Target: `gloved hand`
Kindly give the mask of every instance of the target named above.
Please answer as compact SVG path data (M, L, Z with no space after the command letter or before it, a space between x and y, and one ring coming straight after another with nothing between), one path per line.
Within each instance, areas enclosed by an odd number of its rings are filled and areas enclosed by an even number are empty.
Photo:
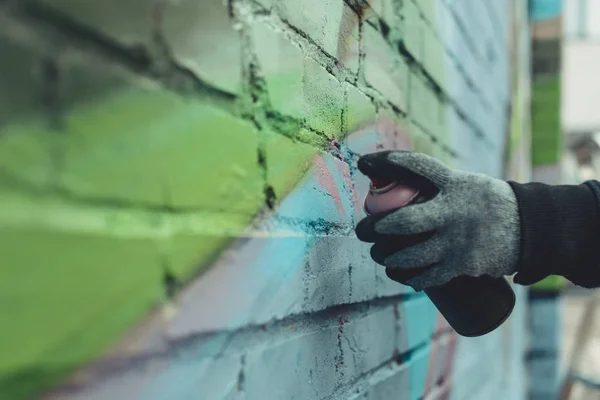
M507 182L481 174L451 170L433 158L423 154L406 151L384 151L363 156L358 162L358 168L364 174L371 177L402 182L407 185L419 189L421 194L413 203L390 212L369 216L359 222L356 228L357 237L362 241L373 243L371 256L375 262L385 266L389 278L411 286L418 291L443 284L460 275L479 276L486 274L495 277L510 275L516 272L519 255L520 230L518 208L515 194Z

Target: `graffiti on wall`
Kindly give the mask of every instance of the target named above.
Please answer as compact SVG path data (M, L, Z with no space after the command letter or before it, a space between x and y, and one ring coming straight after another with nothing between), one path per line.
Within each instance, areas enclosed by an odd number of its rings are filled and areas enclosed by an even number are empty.
M293 393L300 398L343 397L352 391L403 394L409 397L461 398L467 393L489 393L486 383L501 375L495 366L483 366L480 357L497 355L502 336L518 337L519 320L476 342L458 339L425 296L393 282L369 260L368 249L353 238L353 226L364 214L360 206L369 182L354 169L358 155L383 149L412 149L433 155L449 165L500 176L502 172L501 146L506 125L501 106L508 98L501 83L508 80L506 49L497 34L471 26L481 42L469 48L457 21L472 21L465 6L449 11L443 3L433 7L416 2L373 2L369 8L314 0L315 17L295 11L291 2L282 2L274 19L269 8L231 10L189 1L173 7L138 9L127 19L122 9L105 2L93 15L64 1L42 11L56 22L65 17L90 28L88 34L104 35L117 44L141 43L155 50L166 42L175 61L166 78L153 70L143 77L112 61L74 47L58 58L43 61L48 82L24 68L1 67L3 93L24 93L35 97L41 84L51 104L40 110L38 99L14 98L15 117L2 125L0 233L3 253L12 268L2 268L2 292L13 296L10 315L0 314L0 321L11 327L0 342L0 390L16 400L55 386L46 398L101 399L107 398L174 399L204 394L206 398L225 398L269 391L273 399ZM18 66L41 57L35 49L3 33L0 40ZM518 359L518 344L502 344L512 360ZM190 96L190 88L201 87L199 97ZM241 15L234 29L230 14ZM495 17L493 7L478 10ZM475 372L481 379L468 379Z

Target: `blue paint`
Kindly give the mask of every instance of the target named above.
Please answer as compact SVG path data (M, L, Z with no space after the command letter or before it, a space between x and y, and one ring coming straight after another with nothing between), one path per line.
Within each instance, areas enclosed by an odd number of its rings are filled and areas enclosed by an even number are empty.
M342 203L345 216L340 215L333 198L324 192L312 173L308 173L298 186L286 197L278 207L275 214L270 215L265 221L265 225L275 228L274 231L280 233L289 232L290 237L269 236L261 239L262 243L258 251L246 260L245 276L238 276L236 282L239 286L238 291L254 290L248 286L259 285L260 297L250 304L240 304L238 315L240 319L248 315L260 315L265 312L265 304L273 304L272 299L278 299L276 306L286 303L295 304L298 300L293 292L287 290L286 282L302 269L306 256L320 239L316 237L306 235L292 222L285 221L312 221L319 219L330 221L348 222L352 214L352 206L348 199L348 195L342 191L343 181L332 158L328 157L324 161L342 195ZM209 387L198 388L198 378L201 371L198 366L202 359L195 363L178 359L166 366L145 389L139 398L145 400L182 399L193 398L200 393L212 399Z
M431 345L429 344L421 348L420 348L414 352L408 364L409 372L409 381L410 387L408 389L410 400L415 400L422 399L424 390L426 384L428 372L429 358L431 351ZM402 398L400 395L398 398Z
M534 21L539 22L553 19L559 16L562 12L562 0L529 0L529 7L530 19Z
M438 311L430 300L424 295L408 300L401 305L405 320L403 326L407 342L407 347L410 349L422 344L430 340L434 333L438 315Z

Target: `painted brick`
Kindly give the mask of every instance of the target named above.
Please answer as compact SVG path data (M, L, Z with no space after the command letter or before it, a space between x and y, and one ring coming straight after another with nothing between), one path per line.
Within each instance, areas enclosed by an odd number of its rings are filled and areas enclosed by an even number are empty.
M131 237L115 234L117 227L106 222L110 215L94 215L65 203L23 196L9 197L7 193L2 193L2 223L0 227L0 249L3 255L1 290L10 301L11 307L0 315L0 322L5 326L10 323L11 329L3 333L0 349L3 355L0 365L3 371L10 371L17 376L45 365L49 374L64 376L63 365L81 365L119 339L129 327L149 312L161 299L161 269L156 239L144 237ZM28 345L16 351L12 348L25 341ZM77 341L64 341L73 334L77 334ZM86 221L96 221L97 226L81 224ZM90 330L89 317L94 317L94 327ZM27 382L22 389L34 390ZM5 383L2 387L5 394L8 390ZM12 225L7 215L13 219Z
M427 82L421 87L423 100L420 112L422 116L421 124L425 127L427 131L439 140L443 139L440 124L440 109L441 105L439 99L429 84Z
M361 242L355 244L356 252L356 257L351 262L349 268L349 276L352 289L350 296L350 302L356 302L365 301L374 297L382 296L384 291L378 291L380 287L378 278L382 268L371 259L369 253L371 245Z
M369 25L365 25L363 33L363 38L365 42L365 78L368 84L383 94L385 98L401 110L406 110L406 101L408 86L408 68L405 61L401 57L394 55L393 51L385 41L379 32Z
M458 87L458 93L456 93L455 101L457 102L457 108L461 110L471 121L475 121L475 115L472 111L476 105L478 99L476 94L467 84L465 80L460 80Z
M469 150L470 146L471 146L470 141L476 139L472 134L472 130L469 129L453 107L446 108L447 118L447 126L450 133L451 133L448 141L450 147L459 153L462 159L459 169L464 169L468 170L471 162L472 154Z
M430 134L437 136L438 132L439 109L440 103L438 99L435 95L431 87L426 83L425 78L419 74L411 72L410 77L410 96L409 105L410 115L412 119Z
M266 174L267 184L273 188L277 199L283 199L296 185L310 168L312 164L312 160L319 152L313 147L308 145L291 139L283 135L265 129L260 133L264 151L263 155L266 161Z
M348 303L352 294L352 283L350 273L350 267L354 262L355 268L364 268L364 266L357 262L353 251L341 252L336 250L343 247L347 249L353 240L349 238L326 237L318 241L308 255L304 265L305 272L304 283L304 306L307 311L313 311L323 309L334 305Z
M435 94L435 98L438 105L437 120L437 136L440 141L446 145L451 148L451 134L449 118L449 110L453 109L450 104L442 100Z
M405 1L402 9L404 24L404 45L413 58L420 62L422 61L423 53L423 41L424 31L426 28L425 23L421 17L420 12L415 3L411 0Z
M369 380L369 386L366 392L366 399L371 400L390 399L397 398L400 394L406 396L407 391L407 387L410 387L410 366L406 365L401 366L391 366L383 370L378 374Z
M360 243L353 237L329 237L318 240L296 234L292 231L281 231L281 235L275 235L271 238L246 240L234 253L226 254L215 267L205 273L204 279L196 282L183 294L178 306L180 312L169 328L170 335L175 338L218 329L234 329L249 323L259 324L295 313L313 311L346 302L361 301L387 295L394 295L410 289L388 279L383 270L368 257L368 245ZM229 279L226 285L221 282L228 276L238 276L237 280ZM388 292L383 291L381 285L388 285L395 290ZM263 255L262 262L252 262L258 255ZM375 272L379 272L380 285L376 282ZM206 305L219 303L218 310ZM285 263L281 261L280 254L286 254ZM291 206L295 205L294 200L285 200Z
M461 45L456 47L456 52L455 54L457 62L463 72L463 79L470 82L474 85L477 86L479 82L477 81L478 67L477 62L468 46L461 40Z
M301 334L288 340L273 344L265 350L247 353L244 385L247 399L282 399L299 400L317 398L323 398L331 395L341 374L339 370L342 366L339 357L338 345L339 323L329 326L323 326L321 329ZM305 384L299 385L300 380Z
M163 33L176 61L188 68L208 83L223 90L233 93L241 93L241 39L239 33L233 27L233 23L229 17L227 8L224 3L205 0L199 1L186 0L168 3L163 12Z
M123 45L130 46L151 46L154 16L159 9L158 2L151 0L144 0L126 3L118 0L109 0L99 3L94 7L90 7L88 3L77 0L40 0L40 2L53 8L76 22L101 33Z
M42 67L42 56L5 37L0 36L0 52L12 61L0 63L0 93L10 93L10 96L0 96L0 168L5 176L2 180L7 184L13 179L41 186L47 186L51 185L56 172L53 160L53 154L60 138L59 133L50 129L50 120L42 106L43 82L40 75Z
M284 33L276 31L259 21L254 21L250 27L250 35L254 45L255 55L260 65L262 73L266 81L269 98L272 106L277 111L301 119L306 118L306 108L303 95L304 57L299 47L290 41Z
M146 82L134 80L128 75L101 63L68 64L64 96L66 104L70 105L66 112L64 153L62 162L61 181L68 190L84 196L131 202L178 207L200 208L214 211L225 210L252 215L263 203L260 169L256 162L256 151L248 151L257 148L257 134L252 124L234 117L207 104L183 99ZM210 148L213 155L209 158L197 156ZM215 196L206 196L210 191Z
M422 347L412 353L408 365L410 373L410 389L408 398L416 400L422 398L423 390L425 386L428 372L429 356L431 352L431 345L429 344Z
M215 265L203 275L203 279L193 282L181 296L178 302L178 314L170 324L167 330L170 337L178 338L200 333L224 329L234 329L250 324L260 324L295 313L301 312L304 298L304 262L305 254L312 240L305 236L289 234L243 241L236 246L236 251L223 254ZM219 304L219 307L208 307L209 304ZM286 254L283 260L281 254Z
M393 365L387 368L383 368L379 373L374 375L368 382L369 386L367 390L367 399L371 400L396 398L400 395L407 400L417 400L422 398L422 390L424 386L427 369L427 353L428 349L424 348L416 352L407 363L400 366Z
M304 97L307 110L307 121L310 126L332 138L340 135L341 131L342 111L344 107L344 99L342 86L339 81L331 75L315 61L311 59L305 59L304 88Z
M442 147L441 143L436 143L435 147L434 145L434 150L433 157L437 159L445 165L449 167L450 168L455 168L453 156L448 152L446 148Z
M5 126L11 123L24 121L38 114L39 120L44 121L41 101L42 90L44 82L41 75L43 56L6 36L0 36L0 51L13 62L0 64L0 70L3 78L0 82L1 93L11 93L11 96L0 96L0 126Z
M452 365L455 354L454 350L456 346L457 336L454 334L444 334L446 335L436 338L432 343L431 355L429 361L429 369L426 390L431 390L432 387L440 384L441 383L446 383L451 381L451 376L448 376L449 371L448 370Z
M459 93L463 86L462 78L461 78L457 63L455 62L453 58L450 58L449 62L446 63L446 83L445 92L447 96L451 99L455 103Z
M450 8L446 1L440 0L442 1L437 1L436 7L438 24L436 26L438 35L446 50L453 54L454 54L454 43L461 40L460 35L459 28Z
M353 72L357 74L359 66L360 51L359 42L359 17L344 2L341 18L339 22L338 38L336 40L334 35L326 35L332 48L335 46L336 50L335 57L341 64Z
M377 129L382 138L384 148L389 149L404 150L411 149L413 146L411 132L410 130L411 126L409 121L405 117L401 116L396 112L386 107L379 107L377 119Z
M347 105L347 110L345 116L346 120L345 125L350 133L364 126L366 123L374 121L376 117L376 108L369 97L354 86L346 83L344 85L346 91Z
M274 4L274 0L255 0L264 7L268 9L270 9L272 8Z
M138 362L137 367L123 368L115 368L111 371L107 373L99 373L100 377L96 377L88 375L83 381L78 382L77 389L60 387L58 389L45 394L44 398L50 400L61 400L65 398L72 400L101 400L109 398L139 398L141 392L143 392L146 385L150 385L154 375L164 367L163 360L154 359L152 360L145 360L141 363ZM102 385L96 384L91 386L89 382L102 381ZM133 355L127 362L135 363Z
M144 390L138 394L139 398L148 398L160 400L175 399L186 399L201 396L201 398L231 400L239 398L239 393L243 388L238 386L240 382L239 377L242 370L242 355L230 355L211 358L196 355L193 350L174 358L160 370L156 372L149 383L145 385Z
M437 3L441 2L438 0L420 0L415 2L422 14L424 19L429 22L430 26L434 26L438 24L436 9Z
M425 400L442 400L450 398L452 391L452 387L449 383L444 385L435 387L429 394L424 397Z
M450 61L447 56L442 43L431 29L426 29L423 38L423 64L426 70L434 80L443 90L447 90L446 76L445 71L446 64Z
M363 318L351 320L343 325L341 346L344 362L344 380L350 381L363 374L393 359L395 352L395 346L394 339L396 335L395 317L394 308L390 306L384 309L375 311L368 312Z
M402 11L403 6L402 2L395 0L380 0L373 3L378 5L378 10L377 12L382 20L386 23L390 30L388 34L389 39L395 42L402 40L404 32L404 23Z
M434 333L436 325L438 313L432 302L425 295L421 295L404 302L400 305L398 310L400 317L398 321L400 333L397 344L399 353L403 353L420 345L429 341Z
M334 224L344 228L350 226L353 221L352 187L348 165L344 162L324 152L313 158L310 170L305 173L304 178L296 187L298 202L294 207L279 207L275 212L276 217L284 220L301 221L308 223L317 223L327 221L328 224Z
M414 148L415 151L429 155L433 155L433 143L430 136L425 133L414 121L411 121L410 126L411 126L410 130L413 136Z
M341 61L343 65L356 72L358 68L358 16L345 2L332 0L313 0L301 2L290 0L285 0L278 3L279 10L282 18L290 24L307 35L330 55Z

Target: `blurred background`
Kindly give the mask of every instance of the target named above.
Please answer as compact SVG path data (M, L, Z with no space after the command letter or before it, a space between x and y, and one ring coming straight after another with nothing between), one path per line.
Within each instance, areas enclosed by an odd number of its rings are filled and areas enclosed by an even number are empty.
M599 129L600 115L596 109L600 90L598 74L600 63L600 3L587 0L562 0L562 17L547 21L540 15L533 29L533 75L535 80L556 70L558 65L560 84L560 123L562 139L561 174L564 183L582 182L589 179L598 179ZM562 398L590 399L600 397L598 360L600 360L600 328L597 303L594 299L595 291L580 290L566 282L562 283L558 279L555 283L562 303L556 311L561 329L561 370L564 374ZM551 117L539 115L545 114L544 105L556 95L556 91L549 91L534 84L532 108L533 120L548 121ZM548 281L535 286L530 296L532 311L546 306L548 311L553 300L549 300L552 282ZM559 52L551 41L554 32L560 32L561 41ZM569 376L572 372L577 376L575 387L569 387ZM532 363L542 363L543 356L534 354L530 359ZM543 369L540 365L538 372L542 383ZM549 126L543 125L543 130L547 131ZM538 90L538 101L534 98ZM543 179L543 175L538 175L537 179ZM535 335L542 337L541 331ZM532 332L536 331L534 322Z

